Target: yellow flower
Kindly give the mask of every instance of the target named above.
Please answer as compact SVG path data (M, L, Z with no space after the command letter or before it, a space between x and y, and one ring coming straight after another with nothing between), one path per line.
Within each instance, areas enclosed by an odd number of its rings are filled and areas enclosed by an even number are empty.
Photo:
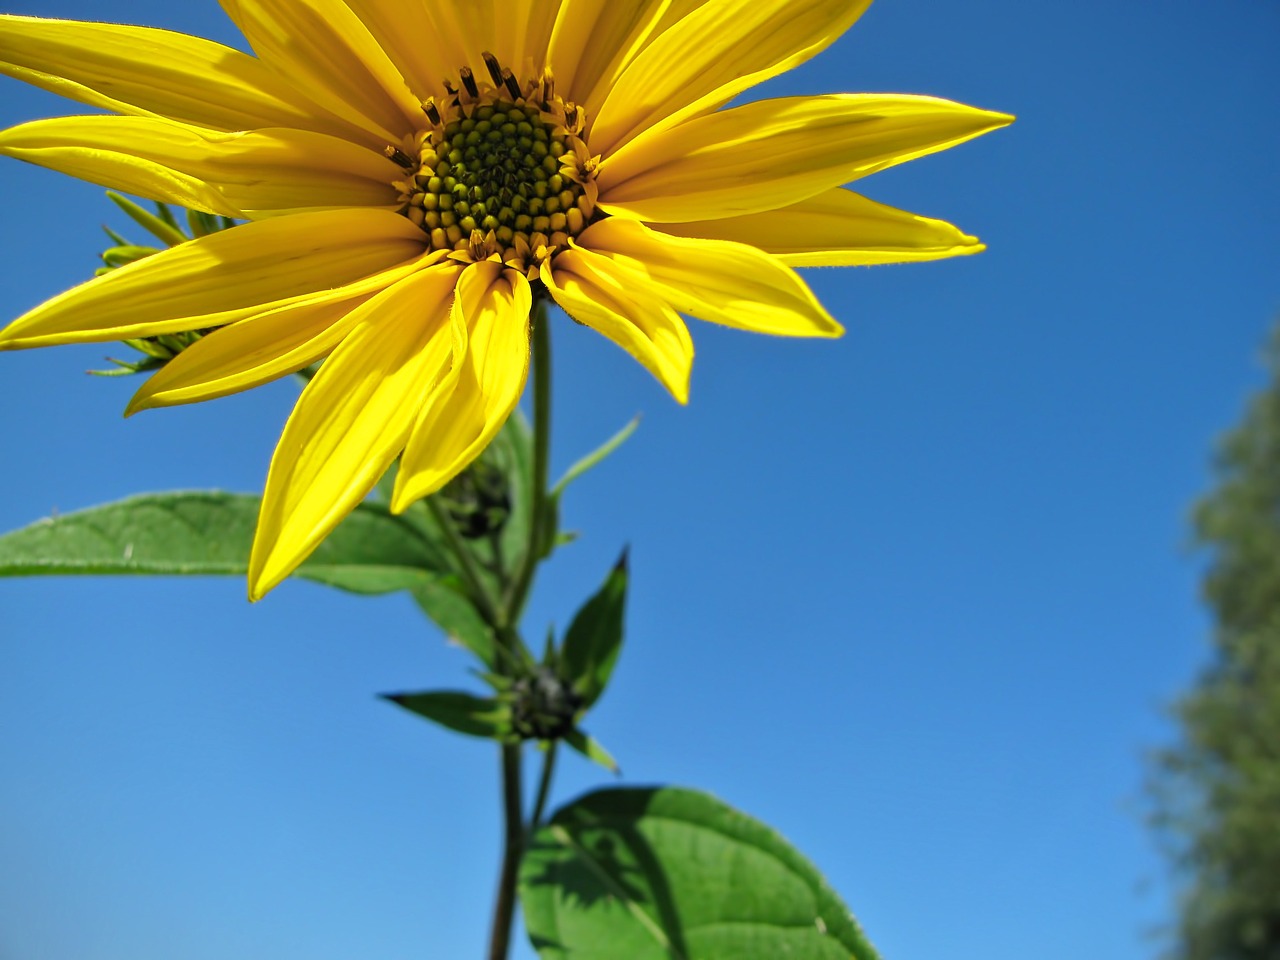
M862 14L867 0L220 0L257 55L154 28L0 16L0 71L111 113L33 121L0 133L0 152L121 191L249 222L112 271L41 304L0 332L0 349L128 339L217 327L150 378L127 411L210 399L246 389L328 358L301 395L272 459L250 566L250 596L257 599L287 576L401 457L393 510L437 490L482 451L519 401L528 369L530 305L542 296L627 350L684 403L694 348L680 314L772 335L832 337L842 333L792 267L925 260L977 252L982 245L950 225L880 205L842 188L850 181L1003 126L1011 117L924 96L860 94L771 99L724 109L737 94L823 51Z

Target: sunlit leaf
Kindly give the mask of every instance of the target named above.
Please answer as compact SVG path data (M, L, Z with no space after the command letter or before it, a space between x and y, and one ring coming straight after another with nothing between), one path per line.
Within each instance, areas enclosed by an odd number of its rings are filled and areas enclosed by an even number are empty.
M543 960L834 960L876 960L877 956L847 909L813 865L770 828L703 793L667 788L604 790L589 794L557 812L534 836L520 869L520 893L527 931Z
M259 497L212 491L142 495L64 515L56 515L0 537L0 576L112 574L123 575L245 575L259 508ZM439 555L411 526L377 505L363 504L347 517L301 566L295 575L357 593L378 594L427 584L440 567Z

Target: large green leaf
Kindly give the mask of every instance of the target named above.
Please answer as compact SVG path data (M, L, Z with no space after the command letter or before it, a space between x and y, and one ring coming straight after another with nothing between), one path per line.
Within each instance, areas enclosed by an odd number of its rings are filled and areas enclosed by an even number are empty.
M521 866L520 887L526 927L543 960L876 960L877 956L847 909L814 867L775 831L703 793L673 788L603 790L588 795L563 808L535 836Z
M50 517L0 537L0 576L74 574L245 575L258 512L259 497L221 492L180 492L143 495L61 516ZM363 504L342 522L297 571L296 575L357 593L378 594L429 583L440 564L440 557L412 526L376 505Z

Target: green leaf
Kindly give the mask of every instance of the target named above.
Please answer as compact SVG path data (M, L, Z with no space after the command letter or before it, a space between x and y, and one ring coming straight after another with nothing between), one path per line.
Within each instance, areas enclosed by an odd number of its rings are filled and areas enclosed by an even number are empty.
M620 769L616 761L608 751L596 740L582 731L575 729L566 734L563 738L568 745L588 759L596 763L615 774L620 774Z
M412 595L422 609L446 634L449 638L472 652L492 671L498 671L497 646L492 630L467 596L456 577L449 576L425 581L412 589Z
M83 574L245 575L259 508L259 497L214 491L147 494L61 516L50 517L0 537L0 576ZM440 569L438 556L410 525L376 505L363 504L345 519L294 574L356 593L377 594L423 585Z
M585 796L561 810L535 834L520 870L520 896L531 941L544 960L776 960L876 960L877 956L845 906L814 867L775 831L704 793L672 788L603 790Z
M427 719L459 733L490 739L505 740L510 733L509 712L506 707L494 698L483 698L461 691L433 691L407 694L383 695L383 698Z
M551 492L552 497L559 498L570 483L597 465L610 455L630 437L638 427L641 419L638 414L612 437L593 452L575 462L555 485Z
M588 600L578 612L566 632L561 653L561 674L573 684L575 689L584 699L584 707L590 707L604 691L620 651L623 637L623 622L628 575L626 550L595 595Z

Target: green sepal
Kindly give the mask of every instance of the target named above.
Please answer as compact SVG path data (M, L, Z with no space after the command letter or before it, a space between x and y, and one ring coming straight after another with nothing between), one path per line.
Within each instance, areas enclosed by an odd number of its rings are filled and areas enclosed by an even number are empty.
M117 268L144 259L160 252L160 248L128 244L123 244L105 250L101 255L102 260L107 268Z
M514 678L501 674L489 672L476 672L475 676L487 684L497 692L502 693L508 691L513 687L515 682Z
M613 774L617 775L621 773L619 765L610 753L595 739L581 730L575 729L567 734L562 738L566 744L586 758L600 765Z
M181 232L171 212L164 204L156 203L159 215L151 213L126 197L114 191L107 191L107 197L128 216L154 236L170 247L186 242L191 239Z
M627 553L625 549L600 588L578 611L566 632L560 654L560 672L582 697L586 708L594 704L606 687L622 646L625 603L628 576Z
M510 716L506 705L494 698L485 698L461 691L432 691L426 692L382 695L383 698L409 711L458 733L506 742L511 739Z
M157 214L166 224L180 231L181 229L176 216L170 206L160 201L154 201Z
M815 867L774 830L704 793L672 788L618 788L594 792L567 805L534 834L520 866L519 891L527 933L543 960L576 960L606 956L636 960L872 960L879 958L848 910Z
M109 362L116 365L117 369L99 370L90 370L86 371L89 375L108 377L116 377L133 375L152 371L158 369L164 365L166 361L153 357L148 356L136 361L126 361L110 357L104 358Z
M260 497L211 491L147 494L60 516L49 517L0 537L0 576L103 574L148 575L245 575L259 512ZM338 525L297 570L295 575L354 593L379 594L415 587L439 574L438 557L411 526L378 505L362 504Z
M188 209L186 213L187 224L193 238L200 238L218 232L227 228L224 218L198 210Z

